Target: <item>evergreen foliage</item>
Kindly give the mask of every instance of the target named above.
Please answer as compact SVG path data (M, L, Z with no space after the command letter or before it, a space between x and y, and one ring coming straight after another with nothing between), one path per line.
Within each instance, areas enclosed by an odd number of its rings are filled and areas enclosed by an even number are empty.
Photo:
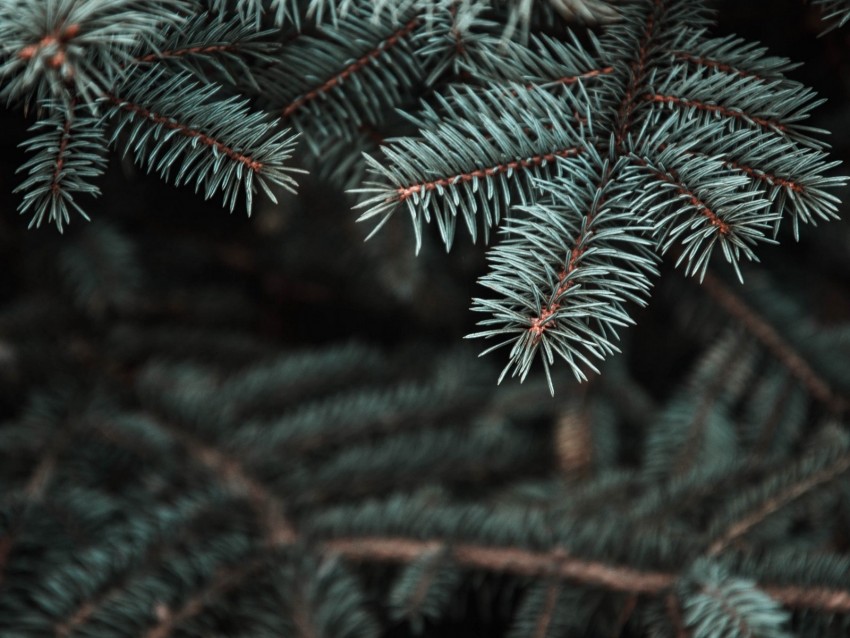
M714 37L708 3L676 0L13 0L0 4L0 94L30 120L16 194L26 220L0 217L0 634L4 638L231 637L394 638L466 635L516 638L623 637L836 637L850 634L850 431L850 309L847 304L850 235L839 219L841 177L815 118L823 101L796 79L796 65L737 35ZM508 360L495 368L446 336L469 330L467 282L480 274L472 334ZM199 217L177 185L256 213L253 220ZM823 18L824 42L849 19L847 2L814 0L806 10ZM150 180L107 172L115 157L127 159L171 185L150 196ZM111 210L91 224L70 223L95 211L100 194ZM457 228L488 245L486 257L456 238ZM23 228L54 224L63 236ZM509 375L526 383L495 386ZM829 220L831 233L808 229Z
M652 267L645 240L661 255L673 250L686 273L704 277L716 252L741 276L741 260L757 260L757 244L774 241L784 221L799 235L799 226L836 218L836 187L844 183L827 154L822 132L804 123L820 100L786 74L794 65L736 37L711 38L711 18L702 3L681 0L583 1L388 0L381 2L314 0L192 0L148 1L14 0L1 16L3 96L37 110L21 209L35 225L51 221L62 231L75 211L87 217L81 196L98 194L108 145L132 156L136 163L176 184L191 184L207 198L219 193L231 212L242 197L250 214L254 192L262 191L274 202L278 190L294 188L290 159L356 195L362 219L377 219L376 232L398 208L411 214L419 250L425 222L435 221L445 245L451 248L459 219L474 239L507 238L493 249L490 273L481 281L491 297L475 299L474 308L487 313L477 334L506 346L510 354L505 371L524 379L539 352L546 370L560 358L581 379L615 348L620 328L633 322L624 301L644 297ZM596 233L595 208L577 207L564 224L554 202L587 202L587 181L609 185L621 215L603 211L606 235L619 240L585 242ZM605 302L584 302L585 281L593 280ZM823 2L824 18L842 23L842 7ZM616 205L599 191L595 196L609 208Z

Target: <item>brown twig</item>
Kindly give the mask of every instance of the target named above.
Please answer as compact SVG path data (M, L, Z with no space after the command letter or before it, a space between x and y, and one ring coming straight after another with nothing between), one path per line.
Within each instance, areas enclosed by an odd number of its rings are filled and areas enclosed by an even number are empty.
M701 286L720 307L736 320L771 352L775 358L787 368L793 377L799 381L815 399L826 405L833 413L840 414L847 410L847 402L845 398L837 394L826 380L822 378L796 350L781 336L779 332L754 310L710 273L706 273Z
M450 557L456 564L464 567L531 577L546 575L598 587L612 591L642 594L657 594L667 588L674 582L676 575L671 573L638 570L625 566L609 564L573 557L560 550L541 552L512 547L494 547L471 544L452 544L447 550ZM446 544L438 540L423 540L401 537L363 537L359 538L339 538L326 541L322 544L326 551L356 561L408 563L418 559L425 553L442 548Z
M745 534L768 517L820 485L832 481L850 469L850 454L845 454L828 466L803 480L790 485L785 489L765 501L758 507L730 525L710 545L707 551L708 555L717 555L729 547L731 543Z

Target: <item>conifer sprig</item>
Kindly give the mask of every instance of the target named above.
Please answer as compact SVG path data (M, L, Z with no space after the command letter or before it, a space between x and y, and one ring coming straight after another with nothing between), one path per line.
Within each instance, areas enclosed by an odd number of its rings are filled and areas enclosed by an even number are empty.
M241 190L249 209L256 189L272 196L271 185L293 187L292 170L283 165L291 154L292 138L275 130L270 118L249 108L246 100L232 95L234 88L257 91L251 65L271 63L276 45L269 40L270 31L258 31L232 17L212 16L190 0L169 0L163 3L140 0L108 0L104 3L85 0L16 0L5 4L0 14L2 95L9 101L35 105L45 124L35 124L33 131L45 130L25 145L38 154L23 167L31 176L17 189L27 191L19 212L33 215L34 226L46 219L55 223L60 230L70 221L72 209L89 218L75 195L98 193L96 182L105 168L103 147L118 140L128 121L133 121L134 154L140 163L164 176L175 175L176 183L192 183L208 197L220 190L232 211ZM231 85L227 94L222 85Z
M632 323L625 302L645 303L655 266L649 240L642 236L644 228L635 223L626 201L628 193L619 188L614 176L627 169L625 160L612 167L591 147L575 158L560 161L561 176L539 186L544 195L536 204L518 207L518 215L504 226L506 237L489 255L491 270L480 282L499 297L495 299L476 299L472 309L492 315L479 323L483 330L470 336L499 339L499 343L487 350L508 346L510 361L501 376L510 373L525 379L539 350L553 392L550 368L556 357L563 358L577 378L584 379L588 370L597 370L593 361L617 350L615 343L617 330Z
M278 64L268 70L263 79L265 94L262 100L284 120L302 132L314 153L318 152L318 145L324 140L350 139L359 128L381 124L385 116L384 111L399 103L424 79L425 65L417 53L415 42L417 34L428 26L418 13L408 12L400 21L385 19L375 21L367 7L355 12L350 12L336 25L323 27L316 36L302 35L283 49Z
M272 201L276 201L272 185L294 190L293 169L282 164L289 157L295 141L288 131L279 131L275 122L263 113L250 112L247 102L235 97L221 99L214 85L201 85L185 73L169 77L157 68L133 76L102 100L113 108L117 122L112 134L112 142L121 141L133 154L137 162L167 179L173 178L176 185L191 183L208 198L220 190L226 206L233 210L242 191L249 214L255 190L262 190Z
M27 173L27 177L14 191L23 193L23 199L19 209L20 213L31 215L30 226L38 227L44 222L55 224L60 232L70 221L72 210L88 219L84 209L74 198L79 195L98 196L100 191L96 181L103 173L107 164L103 122L99 116L89 113L85 107L79 107L72 104L66 109L54 108L46 118L37 121L30 129L32 136L23 145L25 150L35 155L18 169Z
M631 223L654 241L660 255L675 247L684 272L704 278L713 255L719 252L741 278L741 260L757 260L756 242L772 242L783 220L789 218L796 235L801 224L836 218L838 198L831 192L846 181L830 174L837 164L827 159L821 131L804 123L820 102L811 91L783 76L793 65L733 38L710 40L704 30L710 23L702 5L671 0L647 0L622 6L619 19L591 46L532 38L530 45L508 44L509 64L492 53L473 54L462 65L475 88L450 88L435 103L410 119L419 125L420 136L392 139L381 147L383 158L367 158L375 180L359 191L370 196L358 206L367 209L360 219L379 218L379 225L401 207L411 213L419 246L422 223L435 218L446 246L451 246L456 218L461 215L475 238L475 218L483 220L485 242L518 196L523 205L546 196L528 189L530 168L567 197L573 188L570 179L561 179L540 158L555 158L567 148L595 148L609 167L621 167L624 157L630 168L596 181L625 180L631 184L624 208L631 210ZM515 295L530 295L531 281L547 279L543 246L529 244L515 249L510 267L495 265L492 280ZM538 348L533 338L511 354L527 369ZM587 335L561 353L568 360L576 356L578 343L595 351L594 335ZM545 214L526 222L542 236L550 232ZM501 103L523 104L523 114L507 111ZM614 251L639 254L634 243ZM513 213L521 218L528 213L520 205ZM547 102L544 94L563 105L559 108ZM496 102L506 116L493 115Z

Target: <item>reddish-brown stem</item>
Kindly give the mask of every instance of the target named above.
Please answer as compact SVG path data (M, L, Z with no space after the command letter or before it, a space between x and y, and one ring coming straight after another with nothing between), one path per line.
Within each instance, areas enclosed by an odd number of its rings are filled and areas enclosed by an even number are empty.
M831 589L818 587L774 586L762 586L763 591L786 607L792 609L815 609L824 613L846 614L850 613L850 591Z
M421 20L416 16L392 34L377 47L357 59L336 75L327 80L323 84L299 97L283 109L281 115L285 118L290 116L306 104L311 101L326 93L365 67L384 53L396 45L406 36L419 26Z
M750 115L742 111L725 107L721 105L711 104L698 100L682 98L677 96L658 94L649 94L644 97L645 101L670 104L683 108L693 108L702 111L712 113L716 113L729 118L743 120L751 122L765 129L772 129L782 131L786 131L788 128L777 120Z
M244 165L255 173L260 172L263 168L263 163L237 151L223 142L204 133L172 119L154 112L142 106L129 102L111 94L106 94L106 99L118 107L133 114L170 130L175 130L186 137L197 139L201 143L218 151L231 159Z
M117 596L127 592L129 583L140 575L138 572L128 571L105 590L100 592L94 592L86 599L64 620L58 620L54 626L54 633L57 638L66 638L73 635L79 627L88 622L92 615ZM163 560L168 558L166 552L169 548L168 543L174 542L179 546L181 540L183 541L197 533L197 528L193 529L192 525L196 523L196 517L206 511L202 509L195 512L190 521L179 522L169 530L169 535L158 542L149 546L137 564L141 566L141 576L151 570ZM98 426L94 431L111 440L121 440L122 437L116 437L114 432ZM137 442L124 439L123 443L132 445Z
M675 634L675 638L688 638L689 633L685 626L682 616L678 597L674 591L670 591L665 598L665 606L667 614Z
M788 376L785 381L781 390L761 428L759 435L755 443L753 454L755 458L760 458L764 456L765 451L770 443L775 437L775 433L783 416L787 413L787 405L792 395L794 381L792 377Z
M173 428L168 430L182 443L189 455L213 472L232 493L245 496L258 514L265 529L267 541L270 546L288 545L295 542L297 533L284 514L281 502L261 484L248 475L239 461Z
M584 244L588 236L593 234L592 226L597 210L593 208L587 212L585 218L587 223L582 225L582 229L572 242L572 247L565 266L558 275L557 287L547 306L543 308L538 316L531 318L528 330L532 336L533 343L538 344L547 329L553 325L552 317L561 307L561 297L577 283L578 277L569 277L578 268L578 264L586 249ZM603 189L611 177L612 169L610 164L600 179L599 190ZM595 204L598 208L604 201L604 196Z
M670 586L674 582L676 574L638 570L625 566L613 565L571 557L562 550L539 552L512 547L492 547L469 544L451 544L447 550L452 561L463 567L506 573L530 577L546 575L602 588L612 591L642 594L656 594ZM426 553L445 547L441 541L394 537L366 537L362 538L338 538L324 542L325 550L354 561L410 563Z
M639 596L633 594L628 596L617 619L615 627L610 638L621 638L623 630L635 612L639 598Z
M740 171L757 180L765 182L772 185L779 186L798 193L804 192L805 188L797 182L755 169L751 167L732 161L724 161L723 164L728 167Z
M673 177L665 173L657 171L653 171L653 175L660 180L673 185L677 188L677 193L686 197L691 205L701 214L706 217L709 223L716 228L719 233L725 236L731 234L731 227L715 212L703 201L688 189L686 185L679 182Z
M675 595L670 589L678 577L675 573L642 571L623 566L607 564L571 557L562 550L539 552L507 547L490 547L467 544L446 544L438 540L423 540L393 537L367 537L363 538L341 538L325 541L323 545L324 550L353 561L372 562L411 563L427 553L446 548L451 559L460 566L528 577L548 576L577 582L611 591L628 593L633 596L656 595L669 591L666 597L667 610L676 632L677 638L685 638L688 634L682 621L680 608ZM785 606L796 609L812 609L834 613L850 613L850 592L825 588L789 586L759 585L762 590Z
M408 609L415 614L419 612L423 603L432 584L439 571L443 567L444 557L441 550L437 550L434 555L425 567L417 585L407 604Z
M645 75L649 52L658 19L665 10L663 0L655 0L654 5L649 15L639 42L637 58L631 62L631 77L618 109L617 124L615 134L616 145L617 149L621 149L631 127L637 96Z
M50 189L54 197L57 197L61 189L60 183L64 166L65 158L70 140L70 135L74 114L74 109L76 105L76 100L72 99L66 114L56 160L52 179Z
M49 446L31 474L23 490L23 494L29 502L40 502L44 497L54 472L59 452L68 442L68 435L60 435L55 440L53 444ZM5 566L17 540L16 536L20 534L20 528L21 520L19 519L0 538L0 583L4 581Z
M304 595L304 591L300 588L296 588L294 593L295 603L292 607L292 619L295 626L298 638L323 638L317 631L316 627L310 612L311 606Z
M728 379L738 368L744 360L737 348L730 348L718 369L722 372L715 373L714 377L703 392L699 406L688 427L688 436L675 464L672 476L682 475L694 466L695 457L699 448L699 443L702 439L713 407L721 394Z
M576 75L568 76L564 76L556 80L555 83L559 84L570 85L574 84L580 80L592 78L613 73L614 69L612 66L606 66L601 68L588 71Z
M546 638L554 616L561 588L561 582L554 580L548 584L543 608L538 618L533 635L534 638Z
M198 55L225 52L230 52L237 51L240 47L236 44L220 44L218 45L212 45L189 47L181 49L168 50L156 53L150 53L140 57L136 58L136 61L142 63L152 62L163 59L184 57L190 55Z
M825 380L821 378L802 356L779 334L777 330L710 273L706 273L702 284L703 288L721 308L740 323L749 332L770 351L773 356L788 369L792 376L802 384L812 396L825 405L834 413L843 413L847 408L847 402L845 398L837 394Z
M714 600L717 605L723 610L726 618L732 619L736 622L738 633L733 635L752 636L753 632L744 619L739 611L730 605L727 598L717 587L705 585L700 588L700 592Z
M454 176L421 183L406 187L400 187L396 190L397 200L401 202L421 192L435 190L440 187L450 186L460 182L469 182L475 179L481 179L521 168L529 168L541 165L545 162L552 162L558 157L571 157L577 155L581 152L579 148L572 147L520 160L516 160L484 169L479 169L466 173L461 173Z
M794 192L801 193L805 191L805 187L801 184L793 180L775 175L732 160L722 160L722 164L728 168L739 171L756 180L761 181L774 186L785 188ZM697 151L689 150L684 153L689 156L705 155ZM659 152L664 150L669 146L666 144L661 144L658 148Z
M581 231L574 241L575 246L571 249L566 268L562 270L558 277L558 286L552 298L557 300L577 283L577 278L567 279L577 268L578 261L586 250L579 247L585 236ZM533 336L533 342L537 344L551 324L550 319L561 307L560 301L553 301L542 310L539 315L530 319L529 331Z
M736 540L744 535L772 514L819 486L835 479L850 469L850 454L845 454L830 465L818 472L798 482L794 483L765 501L758 507L730 525L712 542L707 551L708 555L717 555L726 549Z
M693 55L682 51L673 53L677 59L686 61L698 66L715 69L724 73L737 75L743 77L761 80L764 79L756 73L738 69L726 63L714 59Z

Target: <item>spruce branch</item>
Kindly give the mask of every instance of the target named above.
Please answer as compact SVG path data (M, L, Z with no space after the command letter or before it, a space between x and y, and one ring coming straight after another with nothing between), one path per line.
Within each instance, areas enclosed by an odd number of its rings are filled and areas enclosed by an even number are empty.
M563 585L558 579L552 579L535 584L525 596L508 635L512 638L521 638L528 636L539 638L559 633L562 624L558 611L564 607L558 604L563 592Z
M641 178L635 179L635 188L641 192L634 203L643 213L641 220L651 227L651 234L657 238L659 251L663 254L675 246L681 248L676 264L684 264L686 274L695 274L704 280L714 249L718 248L742 280L739 264L742 257L752 260L757 259L752 247L758 241L771 241L766 236L778 216L770 210L768 202L746 187L748 182L747 177L728 170L716 160L687 154L689 147L668 147L647 159L635 154L632 161L641 168ZM652 139L651 146L660 147Z
M709 529L708 536L711 541L707 551L708 555L717 555L729 548L732 544L766 519L817 488L836 480L850 469L850 455L846 449L824 451L803 459L793 468L788 468L778 476L771 476L759 486L743 494L731 503L727 511L719 514Z
M434 217L446 246L453 242L458 217L461 215L474 241L481 226L486 241L515 198L525 204L533 199L533 177L554 177L559 171L558 158L572 157L582 152L581 131L576 129L560 103L546 93L515 85L511 90L495 89L481 93L465 87L452 90L449 94L454 117L435 129L422 131L422 137L391 140L380 149L389 166L367 156L370 172L376 177L382 177L389 183L373 181L354 191L368 196L357 208L366 208L360 219L380 218L374 233L400 205L404 205L413 218L417 249L421 246L422 224ZM474 154L470 153L470 141L477 147Z
M416 13L409 13L399 22L389 19L373 21L368 6L349 13L332 28L320 29L316 35L301 35L283 48L278 62L265 73L262 81L266 94L263 99L285 121L303 133L313 153L317 155L321 142L329 138L350 138L352 129L380 124L385 117L384 111L402 102L402 98L412 91L418 82L423 80L426 69L426 60L418 55L415 41L417 33L427 27L425 18Z
M200 85L185 74L168 76L158 69L131 75L125 83L103 98L117 122L110 139L114 145L120 140L132 152L137 162L176 184L192 183L208 198L220 190L226 206L233 210L241 191L244 195L247 209L250 215L254 193L261 189L272 201L276 201L272 185L293 191L295 183L290 174L299 170L283 165L294 145L294 138L285 130L277 130L275 123L264 114L250 111L246 102L237 98L220 98L214 85ZM120 139L126 129L127 141Z
M104 127L99 117L88 112L85 107L72 102L67 109L50 108L48 117L35 122L30 129L32 136L23 143L24 150L34 154L18 171L27 171L28 176L14 191L25 193L18 209L21 215L31 214L30 226L40 227L43 221L55 224L60 233L70 221L71 211L75 211L88 220L85 211L75 199L75 195L99 196L100 188L91 181L102 176L106 166Z
M390 614L396 620L409 622L416 633L421 633L425 621L435 621L443 616L461 582L462 574L453 563L447 547L441 547L425 553L417 560L407 565L393 586L389 599Z
M595 371L592 358L600 359L616 350L613 340L617 329L632 323L625 307L626 302L644 303L655 270L654 261L640 227L635 225L628 205L624 204L625 192L619 190L612 176L626 169L626 161L611 167L591 148L580 156L561 163L562 173L571 176L540 186L551 199L519 210L525 215L511 220L505 227L506 239L490 253L491 273L480 280L483 285L499 295L499 300L477 299L473 308L492 315L478 324L486 329L470 336L501 339L489 351L502 346L510 346L510 361L501 376L511 371L522 379L526 377L539 348L550 385L550 391L554 392L549 369L556 355L565 360L577 378L585 378L584 365Z
M280 45L271 39L276 33L273 29L258 30L236 17L227 18L206 13L200 13L178 24L173 25L165 34L157 50L135 55L134 64L165 64L190 72L198 78L214 77L221 82L229 85L246 87L256 94L263 91L255 75L254 67L272 64Z
M380 148L383 158L367 157L370 171L377 179L354 191L366 194L361 219L378 218L378 228L400 207L409 210L419 247L422 223L435 219L445 244L451 246L459 213L475 239L481 225L486 243L518 192L522 217L529 201L539 200L555 187L570 195L573 183L547 167L549 160L593 149L612 167L627 159L630 167L598 181L629 182L631 226L654 240L661 255L675 247L686 274L705 277L714 252L720 252L741 279L741 260L757 260L756 243L772 242L782 220L790 217L796 235L801 224L836 218L837 198L830 191L846 181L830 174L837 164L826 159L820 130L804 124L812 109L821 103L811 91L783 76L794 65L732 38L709 40L700 27L709 24L703 8L692 3L649 0L622 7L622 18L587 48L575 40L567 44L538 37L528 46L509 42L510 64L504 65L495 54L476 53L462 64L472 79L484 87L452 88L410 119L420 128L420 136L387 140ZM492 262L492 281L516 298L533 295L532 282L542 273L529 243L518 246L504 264ZM508 368L524 379L536 354L538 338L515 343ZM569 361L583 358L576 346L564 343L558 354ZM527 186L531 170L550 185L536 193ZM522 114L493 108L497 95L502 102L523 104ZM491 306L498 322L510 324L520 316ZM610 345L598 343L591 348L596 356L612 352ZM617 249L638 257L637 242ZM554 351L543 352L545 369L552 363ZM544 326L549 316L541 306L537 316ZM517 224L511 219L506 225L508 234L516 233ZM566 102L567 107L550 105L547 100ZM587 308L587 316L592 319L597 310Z
M446 550L457 565L467 568L509 573L520 576L533 577L549 575L616 592L655 594L669 587L674 581L674 575L661 572L636 570L629 567L601 563L572 557L561 548L546 552L525 550L511 547L497 547L460 543L451 543ZM427 553L442 549L445 545L439 540L425 540L403 537L362 537L352 538L340 537L326 541L325 546L331 553L340 555L351 561L364 562L412 563Z

